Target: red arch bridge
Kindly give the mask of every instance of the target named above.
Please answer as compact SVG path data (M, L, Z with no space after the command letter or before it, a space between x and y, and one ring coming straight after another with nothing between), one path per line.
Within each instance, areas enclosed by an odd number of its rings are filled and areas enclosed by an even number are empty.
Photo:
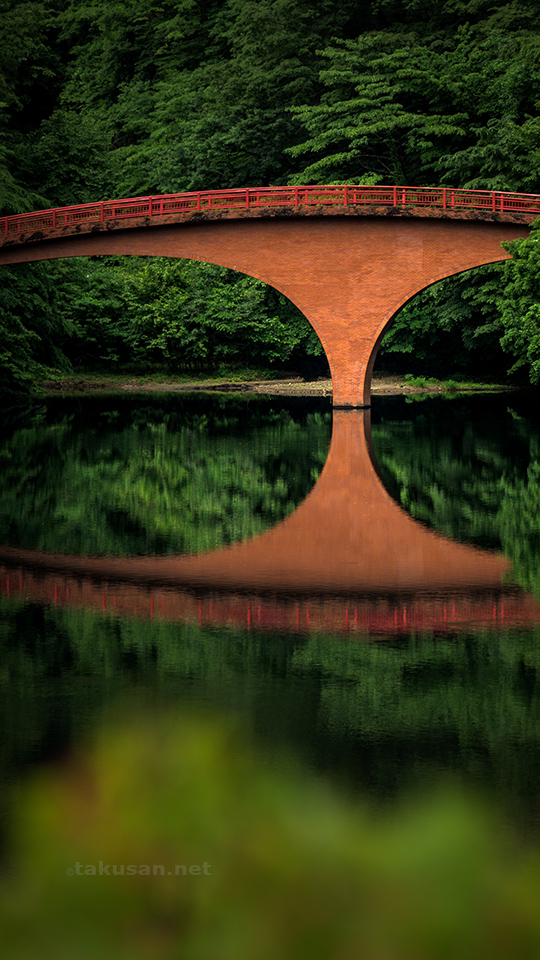
M0 265L62 257L104 254L179 257L217 264L260 279L282 292L305 314L319 336L331 366L334 406L360 407L369 405L371 373L380 341L398 310L421 290L438 281L477 266L510 258L501 243L528 236L532 222L540 216L540 196L491 191L391 186L341 186L332 185L232 189L113 200L14 215L0 219Z

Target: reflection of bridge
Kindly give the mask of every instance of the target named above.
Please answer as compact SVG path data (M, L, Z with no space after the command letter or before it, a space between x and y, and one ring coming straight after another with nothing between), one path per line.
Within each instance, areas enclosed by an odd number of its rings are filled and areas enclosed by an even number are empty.
M531 598L515 593L450 594L432 598L420 596L373 598L304 597L300 598L281 598L235 594L201 594L169 587L146 587L122 582L98 582L64 574L0 564L0 595L53 607L91 610L110 616L170 622L189 622L200 625L238 627L251 630L297 633L323 632L342 635L399 635L414 630L435 630L444 634L459 629L510 628L540 620L540 609Z
M448 630L458 623L480 624L540 620L540 609L531 599L503 588L510 566L503 556L447 540L416 522L397 505L383 488L370 456L369 413L336 411L330 453L317 485L293 515L255 539L204 555L139 558L93 558L50 555L9 547L0 548L0 559L7 565L0 572L0 591L49 603L97 608L109 613L221 623L240 623L250 627L299 630L318 629L345 631L401 632L412 627Z
M332 373L335 406L369 405L371 372L380 340L396 312L420 290L441 279L480 265L508 258L500 243L528 235L530 223L540 215L540 196L435 188L326 186L255 188L119 200L17 215L0 219L0 264L98 254L171 256L215 263L261 279L282 292L300 308L316 330L325 349Z

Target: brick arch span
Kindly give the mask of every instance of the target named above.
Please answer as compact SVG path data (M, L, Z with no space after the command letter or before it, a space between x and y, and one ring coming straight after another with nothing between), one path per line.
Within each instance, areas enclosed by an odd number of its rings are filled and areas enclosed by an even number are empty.
M176 220L164 216L159 223L149 217L115 221L86 232L53 230L28 236L21 242L4 242L0 247L0 264L99 254L176 257L217 264L259 279L283 293L303 312L319 336L331 367L334 406L360 407L369 405L371 373L381 336L399 309L422 289L438 281L478 266L510 258L500 243L528 236L533 216L506 218L494 214L489 217L409 208L405 210L341 207L326 210L260 211Z

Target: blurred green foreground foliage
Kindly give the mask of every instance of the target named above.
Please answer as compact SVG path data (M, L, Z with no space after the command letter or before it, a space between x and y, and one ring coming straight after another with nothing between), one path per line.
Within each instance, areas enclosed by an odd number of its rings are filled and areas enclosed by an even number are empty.
M118 725L90 751L70 756L61 766L41 773L21 789L13 844L0 883L0 929L5 960L76 958L227 960L323 960L432 960L436 958L531 958L540 956L540 852L521 849L478 798L464 798L451 783L428 798L416 798L376 818L363 804L344 801L297 769L256 757L237 726L214 717L177 716ZM125 875L111 875L123 866Z

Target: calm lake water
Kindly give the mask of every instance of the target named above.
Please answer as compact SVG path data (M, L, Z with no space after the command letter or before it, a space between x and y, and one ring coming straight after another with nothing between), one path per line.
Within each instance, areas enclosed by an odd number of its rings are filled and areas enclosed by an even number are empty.
M57 760L92 739L96 729L127 702L130 713L184 705L235 715L259 751L283 757L348 794L367 796L377 806L446 776L481 788L527 831L539 826L540 752L540 502L540 423L519 394L458 398L374 398L370 419L353 412L336 418L330 459L333 412L327 401L205 396L49 400L23 424L3 427L0 442L2 497L0 512L0 668L2 727L0 762L4 818L17 784L38 764Z

